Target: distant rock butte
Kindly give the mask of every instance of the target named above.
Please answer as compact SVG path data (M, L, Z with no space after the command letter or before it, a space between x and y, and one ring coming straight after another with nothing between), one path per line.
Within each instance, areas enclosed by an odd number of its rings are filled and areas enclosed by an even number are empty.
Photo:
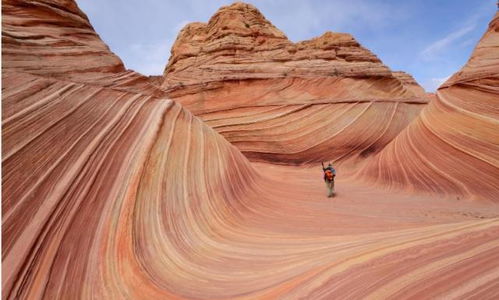
M296 43L289 41L285 35L273 25L252 5L238 2L221 8L207 23L192 23L185 26L181 31L172 48L170 60L165 70L164 88L177 88L200 83L248 79L261 79L295 77L349 77L354 78L377 77L393 78L391 71L373 54L358 43L350 34L327 32L321 36L313 39Z
M410 75L400 72L394 73L372 53L357 42L350 34L328 32L317 38L296 43L289 41L285 35L268 21L254 6L242 2L220 8L207 23L190 23L183 28L173 46L169 63L165 70L162 88L168 91L168 95L200 117L253 160L258 160L296 164L310 163L328 159L339 160L370 155L380 150L417 115L428 99L424 91Z

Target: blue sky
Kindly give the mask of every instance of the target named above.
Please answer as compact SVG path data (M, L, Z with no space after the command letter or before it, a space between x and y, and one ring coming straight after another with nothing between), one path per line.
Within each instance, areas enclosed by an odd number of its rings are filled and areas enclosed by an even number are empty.
M393 70L401 70L412 74L427 91L433 91L449 76L460 69L467 60L474 47L486 29L488 24L496 10L495 0L315 0L248 0L244 2L253 3L272 23L286 34L289 39L296 42L318 36L328 30L351 33L364 46L371 50L387 65ZM158 75L162 73L170 55L170 49L179 31L185 24L195 21L207 22L220 6L229 4L235 1L213 0L77 0L78 5L88 16L94 27L101 37L124 62L127 68L132 69L147 75Z

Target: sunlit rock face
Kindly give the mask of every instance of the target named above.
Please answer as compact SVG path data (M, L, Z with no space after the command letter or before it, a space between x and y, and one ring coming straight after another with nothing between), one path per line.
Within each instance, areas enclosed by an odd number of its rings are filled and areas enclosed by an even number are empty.
M338 161L349 159L363 158L379 151L405 127L428 101L424 91L411 76L400 72L394 74L372 53L357 42L350 34L328 32L317 38L296 43L289 41L283 33L275 27L251 4L236 3L222 8L206 23L191 23L183 28L172 48L172 54L168 65L165 70L163 88L175 99L214 128L252 160L277 162L285 164L306 164L328 159Z
M496 14L465 66L439 88L431 103L422 111L421 115L378 155L370 162L363 172L373 180L396 187L409 187L413 189L478 197L496 201L499 196L499 53L499 14Z

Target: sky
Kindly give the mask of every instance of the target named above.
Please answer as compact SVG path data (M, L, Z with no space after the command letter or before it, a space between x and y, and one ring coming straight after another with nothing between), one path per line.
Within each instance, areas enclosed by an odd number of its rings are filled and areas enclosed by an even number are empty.
M496 0L307 0L245 0L256 6L270 22L286 34L291 41L297 42L322 35L325 31L344 32L350 33L365 47L369 49L394 71L404 71L409 73L428 91L433 91L451 75L456 72L465 64L479 39L483 34L496 11ZM167 63L172 45L180 29L190 22L206 22L221 6L230 4L235 1L215 0L77 0L78 5L87 15L96 31L113 52L120 57L128 69L132 69L146 75L161 75Z

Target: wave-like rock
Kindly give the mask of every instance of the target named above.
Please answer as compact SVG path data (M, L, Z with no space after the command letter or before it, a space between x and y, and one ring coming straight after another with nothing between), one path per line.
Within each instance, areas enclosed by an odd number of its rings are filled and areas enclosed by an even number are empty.
M336 199L325 201L320 170L252 163L218 133L174 101L148 93L132 92L138 86L122 77L122 69L110 74L104 58L102 74L64 79L49 72L36 74L22 68L7 68L2 74L2 299L294 299L298 298L329 299L471 298L492 299L497 296L499 267L499 213L493 206L478 207L470 203L444 202L439 195L433 198L402 194L388 194L358 182L339 179ZM26 18L45 12L31 8L49 1L18 2L17 14L22 16L22 2L29 8ZM267 108L286 114L288 108L268 106L235 112L236 117L260 113ZM62 0L52 3L77 12L75 2ZM352 102L334 104L347 115ZM378 102L361 103L368 113ZM9 63L17 57L7 53L2 58ZM314 113L295 103L297 112ZM104 86L103 82L121 82L119 86ZM14 11L9 9L3 11L5 19ZM216 128L214 112L208 116ZM64 61L58 60L58 69L63 70ZM149 81L157 86L157 77ZM400 105L396 100L386 104Z
M212 129L174 102L145 95L39 77L22 73L8 73L3 76L4 90L2 208L2 280L3 299L181 299L329 298L339 296L346 298L364 298L437 297L472 295L482 298L491 297L496 291L494 284L499 266L499 220L467 220L451 217L461 223L439 224L418 216L417 207L403 219L386 215L387 207L382 195L372 191L351 189L350 196L361 202L364 209L356 211L338 204L337 211L331 211L314 179L311 187L311 174L260 167L261 176L240 152ZM406 212L409 206L400 204L389 203L390 211Z
M106 276L113 273L114 266L100 263L118 255L133 255L134 251L140 251L142 258L117 271L124 275L127 268L141 268L141 260L158 254L150 246L156 244L161 235L174 233L170 243L200 242L192 232L210 229L204 222L215 223L220 219L229 219L228 214L255 175L244 156L215 132L170 100L34 76L23 73L9 73L3 77L3 157L2 204L3 290L4 298L22 298L73 299L88 295L107 299L120 297L104 288L115 279ZM189 232L175 231L190 221L198 222L198 228L183 228ZM146 239L130 240L134 232L145 235ZM168 250L168 244L160 244L164 251ZM130 284L132 278L121 278ZM231 203L218 203L229 198ZM135 280L142 278L138 271Z
M251 4L235 3L220 9L207 23L192 23L183 28L173 46L169 63L165 70L163 87L170 96L212 126L251 159L296 164L332 159L337 161L356 156L362 157L378 152L407 125L428 101L424 91L410 75L400 72L393 73L372 53L357 42L350 34L328 32L317 38L297 43L290 42L283 33L275 27ZM252 110L258 110L257 114L247 114Z
M367 165L363 173L371 180L396 187L406 187L440 193L446 193L497 200L499 193L499 56L497 49L499 45L499 13L497 13L475 49L466 65L439 88L434 99L421 113L417 119Z
M465 220L451 216L460 223L439 224L418 216L418 203L411 209L404 202L384 204L383 195L374 191L353 189L348 193L357 200L356 211L340 203L331 211L311 175L303 172L260 167L261 176L240 152L212 129L174 102L145 95L39 77L22 73L7 73L4 78L2 237L3 299L182 299L329 298L338 296L349 298L447 297L469 295L481 298L491 297L497 292L494 284L499 266L499 220ZM387 204L391 210L407 213L404 219L387 215ZM461 215L458 210L449 213Z

